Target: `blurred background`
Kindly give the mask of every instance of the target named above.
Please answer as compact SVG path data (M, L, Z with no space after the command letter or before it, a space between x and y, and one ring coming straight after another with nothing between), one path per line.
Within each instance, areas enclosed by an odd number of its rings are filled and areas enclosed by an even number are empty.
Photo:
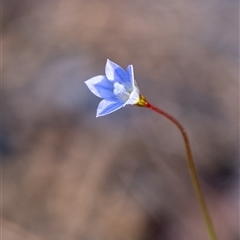
M167 111L181 121L189 135L200 180L213 220L219 240L239 240L239 183L238 179L239 139L238 117L239 109L239 64L238 33L239 3L235 0L212 0L208 1L190 0L137 0L133 1L125 0L41 0L2 0L3 23L2 40L3 75L2 88L2 107L3 123L1 148L3 157L2 188L2 233L4 240L66 240L206 240L207 235L190 180L182 138L177 129L172 123L148 109L133 107L126 107L112 114L96 119L95 114L100 99L94 96L87 88L83 81L97 75L104 75L105 60L109 59L126 68L130 64L134 64L135 76L142 93L149 101Z

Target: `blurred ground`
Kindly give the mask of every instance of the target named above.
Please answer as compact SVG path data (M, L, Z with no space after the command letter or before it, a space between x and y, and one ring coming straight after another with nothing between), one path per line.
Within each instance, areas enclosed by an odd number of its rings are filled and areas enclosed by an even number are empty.
M238 28L239 8L237 0L212 0L208 1L188 0L137 1L95 0L42 0L3 0L3 25L2 40L3 58L2 105L3 124L2 139L3 169L3 188L2 233L5 240L77 239L88 240L206 240L207 236L191 185L181 136L171 123L149 110L135 107L127 107L108 116L96 119L95 114L99 99L93 96L85 86L84 81L96 75L104 74L105 63L108 58L124 67L133 63L137 81L142 92L151 102L168 111L182 122L189 134L200 179L213 219L220 240L239 240L239 188L238 184L239 132L238 126L239 102L239 69Z

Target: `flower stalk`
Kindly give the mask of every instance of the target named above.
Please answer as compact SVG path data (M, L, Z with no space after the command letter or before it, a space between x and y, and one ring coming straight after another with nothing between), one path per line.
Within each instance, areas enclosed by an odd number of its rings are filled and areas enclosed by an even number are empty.
M129 65L126 70L121 67L115 63L109 60L107 60L105 68L105 75L99 75L85 81L86 85L93 94L102 99L98 106L96 117L104 116L113 112L117 111L119 109L128 105L134 106L145 107L150 109L162 115L175 124L181 132L185 145L187 157L188 165L194 189L202 212L206 226L208 230L209 240L217 240L217 239L208 209L200 187L200 186L192 155L189 139L185 130L178 120L166 112L160 109L149 103L143 95L141 95L134 77L133 65Z
M180 131L182 135L184 141L187 157L188 165L191 177L192 182L198 202L203 215L205 224L207 228L209 237L209 240L217 240L216 234L214 229L210 215L201 189L196 170L194 162L190 145L190 142L187 134L184 128L178 120L166 112L159 108L151 104L143 97L140 98L143 99L139 102L142 104L138 104L138 106L145 107L150 109L162 115L175 124Z

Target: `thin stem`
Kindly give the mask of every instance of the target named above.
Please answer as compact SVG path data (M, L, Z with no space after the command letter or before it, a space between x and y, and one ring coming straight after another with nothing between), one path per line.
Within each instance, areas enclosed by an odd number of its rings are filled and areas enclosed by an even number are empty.
M204 218L206 226L208 230L209 238L211 240L217 240L217 239L211 219L205 200L202 193L197 175L197 174L193 159L189 139L185 130L178 120L166 112L156 107L149 103L144 99L145 104L142 104L143 107L146 107L162 115L168 119L176 125L180 131L183 137L186 149L188 164L191 177L194 189Z

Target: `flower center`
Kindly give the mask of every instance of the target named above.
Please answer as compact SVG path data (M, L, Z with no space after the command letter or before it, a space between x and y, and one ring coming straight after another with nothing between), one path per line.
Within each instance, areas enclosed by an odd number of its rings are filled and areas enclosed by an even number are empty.
M124 85L117 82L115 82L113 86L114 86L114 90L113 91L114 95L115 95L120 99L124 101L127 101L130 95L130 94L126 89Z

